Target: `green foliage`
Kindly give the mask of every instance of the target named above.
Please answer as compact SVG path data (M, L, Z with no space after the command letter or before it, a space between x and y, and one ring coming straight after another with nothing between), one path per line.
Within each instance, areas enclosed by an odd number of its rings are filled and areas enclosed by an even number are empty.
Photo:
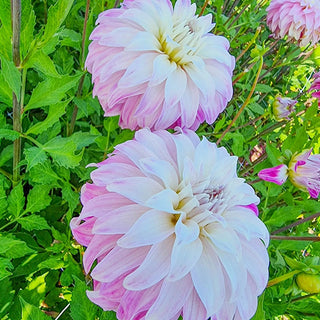
M104 118L98 99L92 97L91 76L85 71L83 63L88 51L89 38L98 15L104 10L112 8L117 1L91 0L85 35L83 32L86 0L22 0L20 43L21 64L18 68L13 64L11 13L10 1L2 1L0 8L0 267L0 293L0 317L4 320L37 320L52 319L60 315L60 320L116 320L115 312L105 312L86 297L86 290L92 290L92 282L84 279L82 263L83 248L73 240L69 225L71 218L79 215L81 208L79 197L82 185L90 179L91 168L86 168L87 164L100 162L108 156L116 145L132 138L134 133L129 130L121 130L118 125L119 117ZM265 24L266 1L254 0L233 1L211 0L204 13L213 13L215 24L214 33L227 37L231 43L230 53L238 58L234 74L234 95L227 108L212 125L202 124L197 133L214 142L221 137L248 96L257 73L259 61L263 56L263 69L247 106L220 142L229 152L239 157L238 175L250 182L261 200L259 207L260 215L270 232L278 234L280 228L319 212L319 200L310 198L308 194L298 189L288 181L282 186L259 181L257 175L261 169L288 162L292 154L311 147L315 153L320 153L320 121L318 104L307 91L311 83L311 75L319 69L319 46L301 49L283 40L275 42ZM284 316L293 320L320 319L319 296L305 296L295 283L295 272L320 273L319 263L315 258L320 256L320 242L287 240L272 240L269 247L270 265L270 279L293 275L267 289L260 297L254 320L277 320ZM275 122L271 106L277 94L299 100L297 110L288 121ZM319 217L279 232L282 236L306 237L320 235ZM21 138L21 160L19 164L20 175L18 181L13 180L13 142ZM21 106L22 133L13 130L12 106L14 92ZM204 1L196 0L198 14ZM74 131L71 125L73 116L75 121Z

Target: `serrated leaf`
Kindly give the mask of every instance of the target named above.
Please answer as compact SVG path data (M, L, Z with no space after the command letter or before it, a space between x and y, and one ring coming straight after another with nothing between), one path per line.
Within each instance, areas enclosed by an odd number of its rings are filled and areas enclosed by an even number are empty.
M0 42L1 44L0 49L0 53L7 59L11 59L12 55L12 50L11 41L12 37L11 16L11 8L10 1L3 1L1 2L0 11L0 18L1 22L0 33Z
M69 139L75 143L77 147L77 149L81 149L84 147L88 146L93 143L94 143L96 138L97 138L97 135L90 134L89 132L77 132L73 134L67 139Z
M6 211L8 203L7 202L7 197L5 189L2 181L0 179L0 217L2 217L2 216Z
M29 68L33 68L41 72L47 76L52 77L60 77L60 75L57 71L53 62L49 56L42 51L44 50L34 50L34 51L30 58L25 66L25 67Z
M13 144L11 144L2 149L2 150L0 154L0 167L4 166L7 162L13 158Z
M52 165L50 161L44 161L46 162L37 165L33 167L30 171L30 177L33 182L40 184L46 185L50 185L53 187L58 185L57 183L60 178L52 168Z
M0 129L0 141L2 138L6 138L5 139L13 141L19 138L20 136L20 134L16 131L8 129Z
M38 212L44 209L50 204L51 200L51 198L48 194L50 187L45 187L42 185L37 185L31 189L28 195L27 200L27 206L25 212L29 213L33 213Z
M22 316L21 320L52 320L52 318L48 316L44 313L37 307L32 305L27 302L20 296L19 297L19 298L22 310Z
M71 315L72 319L77 320L93 320L95 319L95 315L98 309L98 307L89 300L86 295L86 290L89 289L85 284L84 282L80 280L76 277L74 277L75 282L75 286L73 291L72 298L70 305Z
M61 46L67 46L72 47L78 50L79 52L81 49L81 42L82 38L80 33L75 32L74 30L68 29L63 29L59 34L62 38L61 42L60 43Z
M68 14L72 6L73 2L73 0L58 0L55 5L51 6L48 11L48 18L44 33L42 39L42 44L44 44L48 42L58 30L64 21Z
M39 122L28 129L27 134L39 134L45 131L54 125L60 118L65 112L65 109L72 99L68 99L68 100L52 105L49 107L49 111L47 116L45 120Z
M21 75L17 68L12 61L7 60L3 57L1 57L1 62L2 74L5 80L9 86L15 93L18 99L18 102L20 99L21 77Z
M284 258L286 262L290 267L291 269L296 270L302 270L306 268L308 268L309 267L305 264L301 262L291 258L287 256L284 256Z
M282 154L273 144L269 143L267 143L266 146L266 152L269 160L273 166L276 166L280 164L281 163L280 160L279 160L282 155Z
M67 168L71 168L78 165L82 158L83 152L76 154L75 153L77 149L76 145L73 141L68 138L63 138L59 136L47 142L44 146L44 150L48 152L51 156L58 164Z
M50 229L50 228L47 222L43 217L36 215L32 215L20 218L19 218L17 222L26 230L28 231L37 230L41 230Z
M47 158L45 151L40 148L36 147L32 147L24 150L25 156L25 158L27 162L28 170L40 163L43 163Z
M51 256L45 260L44 260L40 263L39 264L39 269L47 268L50 269L57 270L65 267L65 263L62 258L62 256L58 256L54 255L56 256Z
M18 258L30 254L34 252L34 250L28 247L26 243L24 241L18 240L11 236L7 235L8 236L0 235L0 254L4 255L6 257L11 259L14 258Z
M8 198L8 211L13 215L16 217L21 213L23 209L25 204L25 199L22 185L20 182L11 192Z
M76 86L82 74L78 74L74 76L53 77L49 77L44 81L38 84L36 88L33 91L30 99L26 107L25 106L25 111L38 108L49 105L55 104L61 101L64 97L67 91Z

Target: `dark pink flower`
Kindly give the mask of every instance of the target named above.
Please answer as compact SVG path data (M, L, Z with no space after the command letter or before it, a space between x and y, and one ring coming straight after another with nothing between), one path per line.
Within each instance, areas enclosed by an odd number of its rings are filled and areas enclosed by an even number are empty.
M316 90L311 93L311 94L313 97L318 99L318 104L320 109L320 72L313 74L313 78L314 80L309 90L309 91Z
M237 158L229 155L224 148L219 148L205 139L201 141L194 132L188 131L174 135L167 132L144 129L137 132L134 139L117 146L114 153L91 173L92 183L83 187L82 196L83 209L79 217L72 220L71 226L74 236L79 243L87 247L83 257L84 271L89 274L94 262L97 262L91 273L94 283L94 290L88 293L89 298L104 309L116 311L118 320L178 319L181 314L184 320L205 320L209 317L230 320L237 319L248 320L254 315L257 305L257 296L261 294L267 284L269 259L266 248L270 237L265 226L257 216L257 206L259 199L252 188L236 175Z
M206 121L211 125L220 113L224 110L233 93L232 84L232 74L235 64L235 58L228 53L229 43L226 38L209 33L213 27L211 15L198 17L195 13L197 4L191 4L190 0L178 0L173 8L170 0L124 0L121 8L108 10L100 14L97 21L98 25L89 37L92 41L89 47L89 52L86 62L86 67L91 74L94 85L93 94L98 97L106 116L120 115L120 127L134 130L145 127L155 130L178 126L188 128L197 129L200 123Z

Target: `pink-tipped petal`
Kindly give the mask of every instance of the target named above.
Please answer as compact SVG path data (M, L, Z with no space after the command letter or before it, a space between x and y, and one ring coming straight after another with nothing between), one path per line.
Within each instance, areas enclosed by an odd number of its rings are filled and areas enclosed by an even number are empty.
M281 165L274 167L261 170L258 174L259 178L263 180L275 183L279 185L282 185L287 180L288 176L288 168L286 165L282 164Z

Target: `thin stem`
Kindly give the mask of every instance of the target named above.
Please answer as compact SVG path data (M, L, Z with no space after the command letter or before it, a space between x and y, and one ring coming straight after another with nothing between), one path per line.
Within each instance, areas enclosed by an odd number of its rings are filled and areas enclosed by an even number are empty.
M320 237L316 236L282 236L278 236L272 235L271 234L270 239L275 240L282 240L299 241L309 241L316 242L320 241Z
M1 168L0 169L0 173L7 177L9 180L12 180L12 175L6 171Z
M66 310L70 307L70 303L69 302L66 306L59 314L55 319L56 320L58 320Z
M302 296L295 298L294 298L290 301L291 303L294 302L299 301L304 299L309 298L313 296L320 294L318 293L312 293L304 296Z
M262 162L266 159L267 159L267 154L265 153L262 155L252 163L253 164L249 166L244 168L244 169L239 172L239 175L243 176L246 173L252 169L258 164Z
M267 134L274 131L276 129L280 127L282 127L286 125L286 121L280 121L282 122L278 122L272 125L266 129L261 132L257 135L249 139L247 142L249 142L255 139L257 139L265 135L266 134Z
M203 5L199 15L199 17L202 16L209 2L209 0L207 0L203 3L205 4Z
M13 61L16 67L20 67L20 40L21 18L21 0L11 0L12 24L12 40L13 42L12 47ZM13 183L16 184L19 178L20 172L19 164L21 157L21 139L19 138L13 142L14 147L13 152ZM21 133L21 115L20 104L18 98L13 91L13 130Z
M299 220L295 222L283 227L276 230L271 233L272 235L280 233L288 229L290 229L299 225L303 223L314 219L320 216L320 212L319 212L305 218Z
M85 60L85 46L86 36L87 24L89 13L90 4L90 0L86 0L86 7L84 21L82 37L81 58L81 66L82 70L84 70ZM78 112L78 106L74 104L74 107L71 119L69 128L67 128L67 135L69 136L73 133L77 116ZM82 92L84 82L85 74L83 74L79 82L78 89L76 95L76 97L80 97Z
M256 31L255 34L246 47L239 55L236 59L236 62L244 55L255 41L258 36L260 33L262 29L261 26L259 26Z
M217 144L218 145L226 134L230 129L239 117L243 111L245 107L249 104L251 98L258 82L259 76L261 72L263 64L263 57L260 57L260 62L258 70L253 85L249 94L242 106L227 128L222 134L220 138L218 139Z
M270 287L279 283L286 280L291 278L295 275L301 272L301 270L295 270L293 271L288 273L273 279L268 281L267 287Z

